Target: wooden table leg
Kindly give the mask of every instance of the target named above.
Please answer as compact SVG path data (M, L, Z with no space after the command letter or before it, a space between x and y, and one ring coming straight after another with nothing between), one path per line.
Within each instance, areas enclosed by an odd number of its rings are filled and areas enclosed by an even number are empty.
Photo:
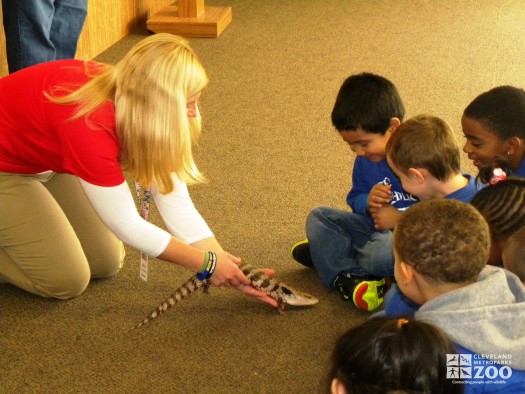
M230 6L218 6L210 7L206 6L204 0L179 0L177 5L171 5L163 8L147 21L147 29L155 33L165 32L188 37L218 37L224 30L232 20L232 10Z

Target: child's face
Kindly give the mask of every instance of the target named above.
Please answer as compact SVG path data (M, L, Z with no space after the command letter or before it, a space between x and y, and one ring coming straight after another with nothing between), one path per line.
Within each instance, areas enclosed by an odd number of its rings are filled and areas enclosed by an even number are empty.
M389 129L384 135L376 133L371 133L367 132L362 129L356 129L358 130L340 132L340 134L343 139L350 147L357 157L364 157L371 161L376 163L384 160L386 156L385 150L386 144L390 138L391 132Z
M463 116L461 121L462 125L462 129L466 140L463 151L468 154L469 159L473 161L474 166L479 168L491 165L492 160L497 156L505 155L509 147L507 142L501 139L488 128L476 121L467 117Z

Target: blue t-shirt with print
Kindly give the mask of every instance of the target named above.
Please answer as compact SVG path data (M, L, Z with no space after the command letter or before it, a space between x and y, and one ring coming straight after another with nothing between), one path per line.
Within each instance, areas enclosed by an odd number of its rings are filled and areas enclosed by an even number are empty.
M464 187L444 197L446 199L453 199L461 201L467 203L469 203L477 192L487 185L479 181L471 175L467 174L463 174L464 177L468 179L468 184Z
M419 200L404 190L399 179L389 167L386 160L376 163L362 157L356 157L352 175L352 187L347 197L347 204L351 207L353 212L365 215L367 215L368 205L368 196L372 188L377 184L383 184L390 185L392 194L391 206L392 205L399 210L404 210Z
M512 175L521 177L525 177L525 158L520 165L520 166L517 171L515 171Z
M396 284L393 284L384 298L384 311L387 316L396 316L413 314L420 306L407 298L400 290ZM469 180L468 184L464 187L444 197L446 199L455 199L467 203L469 203L477 192L482 188L486 186L482 183L477 181L475 177L467 174L462 175Z

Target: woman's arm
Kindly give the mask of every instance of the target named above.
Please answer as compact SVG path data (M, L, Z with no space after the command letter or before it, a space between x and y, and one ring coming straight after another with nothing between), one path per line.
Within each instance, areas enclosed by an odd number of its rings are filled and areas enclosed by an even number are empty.
M80 179L80 183L83 189L95 210L104 223L119 239L149 256L155 257L159 255L164 251L171 239L171 234L164 230L142 219L139 214L135 206L129 187L125 181L119 185L111 187L107 187L97 186Z
M263 292L256 290L253 286L249 285L241 284L238 288L240 291L250 296L258 298L262 301L276 307L278 306L276 301ZM194 243L192 245L200 249L205 250L209 250L217 252L223 251L223 249L215 238L207 238ZM261 271L272 278L275 274L275 270L267 268L262 268ZM240 264L241 260L239 258L229 255L234 259L236 264Z
M100 218L111 231L122 241L146 254L187 268L195 272L199 271L205 258L205 250L214 250L217 254L217 265L215 271L210 279L211 283L216 286L233 286L246 293L276 306L275 300L267 298L265 293L261 292L250 286L250 282L238 267L239 259L222 250L217 241L213 238L206 240L195 241L192 246L179 240L166 231L142 219L136 209L131 192L126 182L114 187L102 187L91 184L81 179L80 182L87 196ZM207 247L204 251L201 247Z
M165 195L158 193L156 187L152 187L151 192L164 223L170 232L177 238L203 251L214 251L219 255L225 252L215 237L207 224L195 207L191 198L186 184L173 175L173 179L175 188L173 192ZM262 295L250 285L239 283L239 290L251 296L259 297ZM276 305L275 301L265 294L262 300L273 305ZM237 266L242 260L229 254L226 254ZM275 271L271 269L262 269L269 277L274 275ZM231 282L226 282L223 286L229 286ZM236 286L232 282L231 285Z
M195 207L191 198L186 184L178 179L175 175L172 175L174 186L174 190L168 194L163 194L159 193L155 185L151 188L151 194L155 201L158 210L167 229L172 235L186 243L191 244L202 239L213 238L214 235L203 218Z

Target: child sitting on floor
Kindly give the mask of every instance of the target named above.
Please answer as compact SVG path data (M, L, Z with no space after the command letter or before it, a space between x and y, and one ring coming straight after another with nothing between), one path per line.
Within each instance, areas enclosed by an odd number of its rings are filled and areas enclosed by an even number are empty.
M475 98L465 109L461 121L466 142L463 149L473 163L479 170L479 177L484 183L489 183L492 176L493 169L500 166L509 175L525 176L525 90L511 86L499 86L484 93Z
M511 177L486 187L475 195L471 203L483 216L489 225L491 237L491 251L488 264L500 265L518 275L523 283L525 280L525 178Z
M309 213L306 222L307 240L296 243L291 252L294 259L302 264L316 269L324 286L338 291L344 301L352 301L358 308L372 311L381 305L386 287L384 277L392 273L393 261L391 228L377 229L374 225L374 213L369 210L377 200L386 194L391 197L383 213L393 223L400 212L418 200L403 190L400 183L386 162L385 145L404 117L404 106L395 85L383 77L368 72L348 77L340 88L332 113L332 123L342 138L356 155L352 175L352 187L347 197L347 202L352 212L329 207L317 207Z
M468 202L472 199L482 184L477 182L474 177L462 173L460 165L461 153L452 129L445 121L438 117L429 115L420 115L403 122L389 140L386 147L387 159L390 167L399 178L404 189L421 200L438 198L453 199ZM385 296L384 303L386 315L399 315L411 313L418 307L400 293L397 285L393 284ZM379 221L382 208L378 207L379 214L376 215L376 225L384 225Z
M502 263L504 267L518 276L525 286L525 226L524 226L507 239L506 245L502 251Z
M472 205L449 199L434 199L421 202L408 209L399 220L394 233L395 276L402 293L421 306L415 314L415 319L436 325L449 335L458 348L458 353L473 362L472 368L464 370L471 373L470 378L463 374L466 392L525 393L525 292L525 288L517 276L502 268L486 265L490 247L490 235L488 226L482 215Z
M332 394L342 394L417 393L450 394L463 393L463 385L454 383L447 375L447 354L458 354L456 347L446 334L433 325L418 321L409 321L404 318L378 318L367 320L362 324L350 329L338 339L332 355L332 364L328 379L328 392Z

